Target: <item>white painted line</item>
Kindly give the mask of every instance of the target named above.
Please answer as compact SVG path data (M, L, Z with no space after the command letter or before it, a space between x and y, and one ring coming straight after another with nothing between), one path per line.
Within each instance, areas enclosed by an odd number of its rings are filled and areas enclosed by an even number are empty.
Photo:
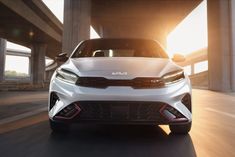
M211 108L205 108L205 110L210 111L224 115L232 118L235 118L235 114L231 114L226 112L221 111Z
M44 107L36 110L24 113L11 117L0 120L0 125L5 124L16 121L21 119L35 115L40 113L43 112L47 111L49 109L46 107Z

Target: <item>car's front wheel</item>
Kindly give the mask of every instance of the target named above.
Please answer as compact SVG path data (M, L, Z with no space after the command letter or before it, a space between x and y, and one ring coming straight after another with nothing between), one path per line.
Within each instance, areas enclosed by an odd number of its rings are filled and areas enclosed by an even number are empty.
M191 130L192 122L185 124L171 125L169 125L169 127L172 133L175 134L186 134Z
M68 132L69 130L69 124L58 122L54 122L56 121L49 120L50 128L51 128L53 132L61 132L59 133L64 132Z

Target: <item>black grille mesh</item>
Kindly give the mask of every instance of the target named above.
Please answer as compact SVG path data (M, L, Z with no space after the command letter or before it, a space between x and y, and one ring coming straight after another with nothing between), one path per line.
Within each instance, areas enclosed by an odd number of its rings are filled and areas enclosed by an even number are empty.
M135 88L157 88L162 87L164 86L164 82L159 78L137 78L130 80L112 80L101 77L80 77L77 83L76 84L80 86L90 87L99 88L105 88L109 86L129 86Z
M164 103L152 102L105 102L90 102L84 101L86 102L79 102L78 105L81 109L81 111L78 118L80 120L102 120L107 121L111 120L124 121L153 121L164 122L164 120L160 114L159 111L163 105L166 105Z

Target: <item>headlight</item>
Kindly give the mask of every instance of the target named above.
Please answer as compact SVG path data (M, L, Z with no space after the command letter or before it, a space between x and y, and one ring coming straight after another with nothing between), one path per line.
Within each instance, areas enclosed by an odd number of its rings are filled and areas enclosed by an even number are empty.
M72 72L69 71L64 69L58 69L56 72L56 78L57 78L63 81L74 84L77 82L78 78L78 76Z
M181 71L174 71L166 74L162 77L162 81L163 80L165 85L169 85L170 84L175 83L185 78L184 71L180 70Z

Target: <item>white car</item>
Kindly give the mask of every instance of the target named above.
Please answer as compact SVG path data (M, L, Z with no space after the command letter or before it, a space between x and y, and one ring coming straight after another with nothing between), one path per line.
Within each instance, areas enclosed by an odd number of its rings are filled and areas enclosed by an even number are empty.
M118 124L165 125L169 125L171 132L176 133L187 133L190 131L192 118L191 111L191 87L189 78L184 72L182 68L175 64L157 42L153 40L141 39L93 39L81 42L75 49L69 58L63 54L58 57L59 61L68 60L58 68L53 75L50 83L49 100L49 116L51 129L54 131L64 131L68 130L71 123L81 123ZM178 55L173 58L174 61L183 61L183 56Z

